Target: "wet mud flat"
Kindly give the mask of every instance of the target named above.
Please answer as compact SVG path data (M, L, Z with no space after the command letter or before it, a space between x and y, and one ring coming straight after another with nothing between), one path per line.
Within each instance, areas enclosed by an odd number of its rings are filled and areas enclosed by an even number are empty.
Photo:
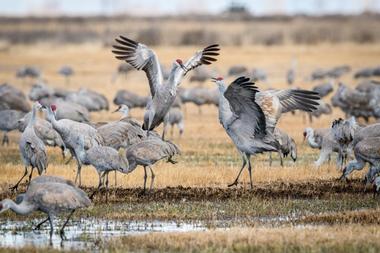
M315 180L307 182L286 182L276 181L269 183L262 183L254 185L254 189L250 189L248 185L240 184L237 188L207 187L170 187L155 189L148 193L142 194L142 188L129 188L111 187L109 190L109 203L126 202L133 202L140 203L154 201L216 201L236 199L245 199L253 196L263 198L290 198L309 199L324 198L334 194L350 194L359 196L372 194L371 188L365 186L361 180L352 180L347 183L336 179L329 180ZM9 198L15 198L17 194L9 189L0 193L0 199ZM104 194L97 194L95 197L95 203L104 203ZM91 193L96 189L93 187L85 187L83 188L87 193ZM23 184L20 188L20 192L24 191L26 187Z
M125 221L97 219L87 219L74 220L69 223L65 230L65 235L67 240L62 241L58 233L54 233L51 244L49 238L49 229L48 225L37 231L33 230L38 221L16 221L6 220L0 221L0 248L14 248L33 247L40 248L51 247L57 249L78 250L99 249L102 242L111 238L157 232L176 232L205 231L207 228L200 222L187 222L189 223L170 221ZM62 223L61 219L58 223Z
M87 209L76 212L66 229L66 236L68 240L61 243L59 235L54 233L52 249L82 250L95 249L101 250L111 239L158 233L203 232L228 231L232 228L251 228L262 227L278 229L284 226L295 227L299 229L322 226L338 226L347 224L376 225L380 224L380 198L373 198L370 188L366 189L360 180L354 180L349 183L344 183L337 180L315 180L308 182L277 182L257 184L253 190L249 189L247 185L240 185L236 188L196 187L170 187L155 189L147 194L141 194L141 188L111 188L109 194L109 202L105 203L104 194L98 194L93 201L93 206ZM26 217L20 216L8 212L0 218L0 248L19 248L32 247L41 249L49 246L49 230L47 225L40 231L33 231L33 227L44 217L38 214ZM9 191L0 192L0 198L15 198L16 193ZM93 187L83 188L88 193L94 191ZM62 219L55 224L62 224Z

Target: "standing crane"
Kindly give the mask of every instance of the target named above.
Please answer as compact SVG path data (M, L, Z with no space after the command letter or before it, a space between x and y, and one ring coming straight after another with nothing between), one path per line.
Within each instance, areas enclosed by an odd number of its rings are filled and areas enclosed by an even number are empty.
M75 210L81 208L87 207L91 205L91 202L85 192L78 188L70 181L58 177L46 176L40 176L31 181L30 185L26 193L20 194L17 198L17 203L10 199L5 199L0 202L0 213L4 212L9 209L18 214L25 215L29 214L35 211L40 211L47 214L48 218L43 221L36 226L37 229L48 220L50 223L50 240L51 242L54 230L53 225L53 218L60 213L71 212L60 230L60 236L63 241L64 237L64 229Z
M146 189L147 175L147 166L151 172L151 177L150 190L152 189L154 181L155 175L151 166L160 160L167 159L167 161L174 164L176 162L172 160L172 157L180 153L179 149L176 145L169 141L165 141L155 135L153 131L149 138L129 147L126 151L126 156L128 160L129 164L129 173L136 169L137 166L140 165L144 167L144 185L143 192L145 193Z
M9 146L9 141L8 132L9 132L18 128L18 120L20 120L23 116L24 118L25 113L21 111L9 109L5 109L7 110L0 110L0 130L5 132L4 133L2 141L2 145L5 145L6 142Z
M25 168L24 174L20 179L11 189L16 190L21 182L28 173L28 167L32 167L29 176L29 183L30 183L34 169L36 167L40 176L46 169L48 164L46 151L45 146L43 142L36 134L34 130L34 126L36 121L37 113L42 107L39 102L35 102L32 109L32 114L27 126L21 136L19 144L19 148L21 155Z
M161 124L174 101L176 97L177 88L179 85L183 77L190 71L202 65L209 65L217 59L214 57L219 55L219 45L215 44L209 46L198 52L184 64L181 59L177 59L173 65L168 79L164 81L160 64L157 56L152 49L141 43L139 43L123 36L121 36L115 40L119 44L112 47L116 50L111 51L116 55L117 59L126 61L138 70L144 70L149 82L152 101L148 103L144 116L143 130L151 131Z
M228 186L230 187L238 184L238 180L247 162L250 179L250 186L253 188L250 156L260 153L276 151L280 151L280 144L275 139L273 134L275 126L281 115L283 113L299 109L306 111L311 111L315 109L318 104L319 96L314 92L303 90L291 90L293 89L275 91L275 90L260 92L256 86L247 77L240 77L233 81L227 89L221 76L220 78L213 79L216 83L219 89L219 118L220 122L238 149L242 156L243 164L234 182Z
M119 149L119 153L116 149L106 146L95 146L85 151L84 140L83 136L81 136L78 141L79 149L77 154L82 163L86 165L92 165L97 171L99 177L99 181L98 188L94 191L90 197L92 199L95 194L100 190L100 188L105 186L106 194L106 201L108 201L108 176L109 172L114 171L118 171L122 173L128 173L129 165L128 161L124 155L124 149Z
M81 136L84 136L85 140L85 148L89 149L94 146L102 145L104 141L102 136L98 132L95 128L87 124L78 122L68 119L64 119L56 120L55 113L58 108L54 104L49 107L44 107L47 112L47 118L50 122L55 130L59 133L66 147L75 158L77 162L77 172L75 180L76 184L79 178L79 187L81 184L81 171L82 163L80 159L77 154L79 149L78 143L77 139Z

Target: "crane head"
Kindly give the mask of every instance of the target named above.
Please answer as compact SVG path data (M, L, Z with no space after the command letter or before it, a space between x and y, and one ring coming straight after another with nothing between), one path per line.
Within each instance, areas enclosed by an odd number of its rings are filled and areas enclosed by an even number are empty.
M51 104L51 106L50 107L53 112L56 112L57 108L55 104Z
M12 201L9 199L5 199L1 201L0 204L0 213L2 213L9 209L10 209L11 203Z
M176 62L184 71L187 71L186 67L184 65L182 60L180 59L176 59L175 63Z

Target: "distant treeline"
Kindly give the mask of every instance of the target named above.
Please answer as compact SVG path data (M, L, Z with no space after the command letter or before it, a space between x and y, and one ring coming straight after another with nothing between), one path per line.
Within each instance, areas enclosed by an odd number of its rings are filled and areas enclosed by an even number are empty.
M124 34L150 45L191 45L213 43L217 42L226 45L245 45L256 44L267 45L300 44L337 43L345 42L364 43L375 43L380 41L380 15L366 13L358 16L343 16L335 15L315 17L305 16L274 16L258 17L247 15L239 15L223 14L219 16L201 16L193 15L170 17L140 18L125 16L104 17L106 16L90 17L28 17L22 18L0 17L0 40L13 44L28 44L40 42L65 43L75 43L98 42L109 45L114 37L120 34Z

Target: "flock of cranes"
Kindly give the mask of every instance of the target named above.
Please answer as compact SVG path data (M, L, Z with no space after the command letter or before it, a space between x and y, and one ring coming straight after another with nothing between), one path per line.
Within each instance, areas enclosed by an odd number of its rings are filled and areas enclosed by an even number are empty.
M17 129L22 132L19 147L25 170L22 176L11 189L17 190L20 183L28 176L27 191L18 195L16 202L6 199L0 202L0 213L10 209L17 213L24 214L39 210L47 214L48 218L38 225L37 229L46 221L50 222L50 238L53 234L53 218L60 213L71 212L60 231L60 236L64 238L63 230L74 211L79 208L88 207L94 195L102 189L106 191L105 196L108 200L109 172L132 173L139 165L144 168L143 191L152 190L155 177L153 167L160 159L175 164L173 157L181 153L178 145L164 138L169 127L177 125L181 136L184 131L184 104L190 102L197 105L212 104L218 107L219 121L241 155L242 165L235 180L227 186L237 186L243 169L247 166L250 180L250 187L253 188L251 156L269 151L271 165L272 161L271 152L278 152L282 166L283 158L289 155L295 162L297 158L297 148L294 139L276 126L282 114L298 110L308 113L310 120L323 114L331 114L332 108L323 98L333 92L336 80L344 74L350 71L350 67L345 65L325 70L317 70L311 74L310 80L330 79L328 83L315 86L311 91L292 87L282 90L271 89L260 91L253 81L268 79L265 71L256 68L251 70L240 64L229 69L227 76L236 76L228 86L224 78L205 71L204 67L216 61L220 51L219 45L213 44L197 52L189 60L175 59L169 72L165 71L154 51L147 46L120 35L112 49L117 59L124 61L112 78L113 83L122 74L128 73L133 69L145 71L151 94L145 97L126 90L117 91L114 103L119 106L116 111L122 115L119 120L108 122L90 122L90 112L108 110L109 104L105 96L88 89L74 91L52 88L40 81L32 86L28 99L35 102L31 108L24 93L5 83L0 86L0 130L4 131L3 145L9 143L8 132ZM346 178L354 170L361 170L367 162L371 166L365 178L367 182L374 182L377 190L380 186L380 178L375 178L380 171L380 124L361 126L352 118L346 120L340 119L333 122L332 126L325 129L305 129L304 136L310 146L321 150L317 166L328 160L334 151L338 154L337 164L343 171L342 178ZM354 91L340 82L332 100L332 105L341 108L348 116L365 117L380 117L379 99L380 89L376 82L365 80ZM75 183L58 177L42 175L48 170L48 156L45 145L60 147L64 158L70 153L69 161L75 158L77 165ZM83 165L90 165L96 169L99 179L98 188L89 196L79 188L82 184L81 171ZM190 81L203 82L211 77L217 86L213 89L201 87L186 89L178 87L182 80L191 70L196 70ZM39 78L41 74L36 68L26 67L17 72L18 77ZM128 116L129 110L136 107L146 107L142 123ZM285 77L291 87L295 82L296 64L295 59ZM58 72L67 79L75 73L70 66L63 66ZM162 135L158 134L155 130L160 124L164 125ZM40 176L32 179L34 168ZM46 118L38 117L38 111L42 111ZM148 173L150 173L150 184L147 188ZM363 77L356 72L355 78Z

